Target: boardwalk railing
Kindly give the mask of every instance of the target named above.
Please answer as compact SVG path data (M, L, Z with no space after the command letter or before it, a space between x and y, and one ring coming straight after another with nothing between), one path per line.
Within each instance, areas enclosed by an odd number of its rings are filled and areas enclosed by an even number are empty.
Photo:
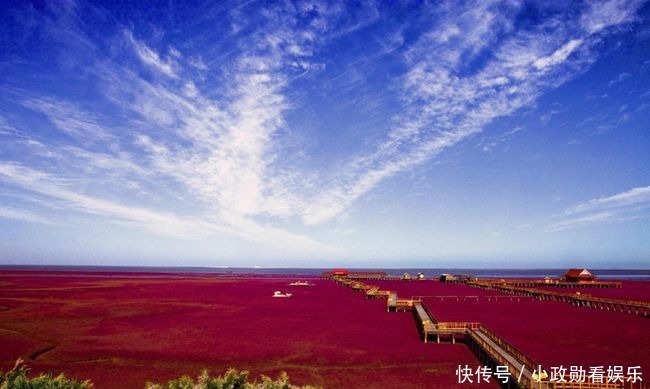
M532 388L532 379L524 374L526 370L525 364L519 364L515 362L491 343L479 335L480 331L476 331L472 330L467 332L470 342L477 346L480 350L472 350L477 354L482 352L498 365L507 367L512 379L517 381L526 388ZM539 386L542 388L548 388L545 386Z
M465 337L467 343L480 359L491 361L501 366L506 366L513 382L517 382L518 386L529 389L649 389L648 385L641 380L634 382L623 376L623 382L605 382L601 383L585 382L561 382L549 380L548 377L540 378L533 374L541 365L536 361L480 323L474 322L439 322L427 306L422 303L421 296L408 299L400 299L395 291L381 291L378 286L367 285L355 280L334 278L336 282L358 291L363 289L368 297L378 294L387 297L387 309L397 311L400 307L412 309L419 329L423 337L424 342L427 343L429 335L435 335L439 344L441 335L450 337L453 343L457 335ZM555 292L520 288L490 283L468 282L468 284L484 288L501 290L508 293L533 297L539 297L538 291L544 296L588 298L602 300L608 302L625 300L594 298L590 296L571 295ZM450 297L448 296L425 296L429 297ZM650 304L643 302L643 307Z
M489 329L483 325L479 325L481 326L477 329L484 334L501 348L511 355L524 365L531 369L535 369L540 365L536 361L505 340Z
M424 342L427 343L428 335L434 333L435 329L435 318L430 315L429 313L421 303L422 302L416 302L413 306L413 310L416 320L419 329L422 335Z
M387 309L390 313L390 311L409 311L413 309L414 303L420 301L412 298L410 299L404 299L398 298L397 293L393 291L389 291L387 299Z
M541 280L519 279L480 279L469 282L477 282L491 283L521 287L542 287L565 288L622 288L622 282L614 281L591 281L573 282L558 280L551 280L547 281Z
M378 288L375 290L371 289L366 292L367 299L368 298L388 298L390 291L384 291L378 289Z
M508 285L504 285L494 282L477 281L467 282L468 285L491 290L498 290L505 293L536 298L542 300L548 300L566 302L578 306L604 310L608 310L624 312L646 317L650 317L650 302L646 301L642 301L592 296L587 294L573 294L530 288L525 288Z

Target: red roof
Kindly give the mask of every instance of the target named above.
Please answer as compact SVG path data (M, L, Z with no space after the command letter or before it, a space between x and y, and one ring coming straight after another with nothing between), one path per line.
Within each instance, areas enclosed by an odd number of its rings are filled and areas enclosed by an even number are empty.
M349 274L348 270L342 269L334 269L332 272L333 275L347 275Z
M570 269L565 273L565 277L572 278L595 278L592 273L591 273L586 269Z

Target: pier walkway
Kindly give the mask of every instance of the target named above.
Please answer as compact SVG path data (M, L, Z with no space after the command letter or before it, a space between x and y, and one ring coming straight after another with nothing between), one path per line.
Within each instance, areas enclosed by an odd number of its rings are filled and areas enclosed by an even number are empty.
M586 382L561 382L549 379L545 372L541 377L536 374L543 366L479 322L439 322L418 296L407 299L400 299L396 291L381 291L379 287L365 284L359 281L345 277L332 277L333 281L357 291L365 291L367 298L386 298L388 311L412 311L419 331L425 344L434 336L437 344L446 339L454 344L458 340L464 342L473 352L484 366L494 369L508 376L508 381L501 386L510 389L518 388L535 389L650 389L650 385L641 380L632 381L625 377L620 381L598 383ZM596 302L609 309L623 306L640 308L646 318L650 310L650 304L642 302L630 302L625 300L626 304L621 304L620 300L599 298L590 296L572 295L534 289L525 289L513 286L471 281L466 283L477 287L494 289L517 295L545 299L575 298L583 304L589 303L592 308ZM433 296L443 298L461 298L461 296ZM462 298L478 298L478 296L463 296ZM493 296L481 296L486 299Z
M540 300L558 301L569 303L576 306L634 314L645 317L650 318L650 302L622 299L601 297L597 297L586 294L570 293L565 293L545 290L532 288L525 288L497 282L487 281L468 281L467 285L485 289L496 290L509 294L514 295L530 297Z
M538 380L533 375L533 369L537 369L537 364L517 350L507 346L507 343L500 338L481 326L477 329L468 331L466 342L468 346L485 366L494 368L497 366L506 366L511 378L506 386L514 388L518 387L517 383L527 388L537 387L546 389L548 387L545 382L534 382ZM541 385L537 386L533 386L534 383Z
M543 280L515 279L507 279L491 280L481 279L480 282L489 282L496 283L523 288L550 287L557 288L622 288L622 282L614 281L593 281L573 282L558 280L551 280L547 281ZM474 281L468 281L466 283L480 281L475 279Z

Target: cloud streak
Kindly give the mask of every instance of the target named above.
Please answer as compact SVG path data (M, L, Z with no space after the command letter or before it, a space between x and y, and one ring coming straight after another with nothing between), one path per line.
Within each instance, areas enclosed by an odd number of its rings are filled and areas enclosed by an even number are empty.
M35 213L23 210L19 210L12 208L4 207L0 207L0 218L15 220L23 222L50 225L55 225L55 223Z
M562 214L557 217L558 220L551 223L544 229L544 232L555 232L585 227L588 226L614 223L633 220L650 217L650 186L634 188L614 195L589 200L575 205L566 209Z
M174 28L147 34L145 29L121 23L110 36L99 39L80 21L84 6L59 11L70 15L47 21L50 29L57 23L66 34L53 35L52 39L69 40L72 35L96 56L83 65L88 97L102 107L85 102L85 94L60 96L53 92L17 91L20 107L44 117L51 126L27 123L26 139L15 140L19 126L2 117L0 129L27 153L0 159L0 180L31 193L55 199L61 207L128 225L156 234L193 240L221 234L265 245L299 248L305 252L337 252L308 234L324 224L346 215L354 203L391 177L419 166L477 133L496 118L506 116L534 102L541 95L583 72L597 58L595 48L611 30L634 20L640 2L612 1L578 10L579 18L570 10L559 10L543 21L518 26L516 19L526 5L522 2L485 1L421 6L411 19L395 22L391 10L380 4L366 4L352 10L343 3L314 2L250 4L222 8L213 15L202 15L185 30L202 32L193 37L173 40ZM384 95L377 97L376 112L387 108L380 103L395 94L396 113L389 115L372 139L361 139L335 168L309 165L316 157L305 155L305 143L289 148L290 141L309 129L292 127L292 115L299 115L305 95L324 93L324 84L308 92L309 84L325 72L336 89L343 74L327 74L341 62L358 75L354 87L361 87L371 78L364 73L377 61L386 60L398 74L388 79ZM575 206L584 223L606 219L622 200L608 198ZM365 49L363 42L380 25L391 38L387 49L380 41L381 55ZM6 208L2 217L38 222L35 214ZM355 47L357 51L327 58L323 53L338 53L342 47ZM418 33L407 37L410 23L420 23ZM322 107L314 107L314 117L318 118ZM620 194L628 200L639 194ZM214 30L204 30L206 21Z
M159 53L149 47L144 43L135 39L132 32L128 30L125 30L124 34L129 43L130 42L138 57L144 64L169 77L177 78L177 76L174 70L174 64L171 58L164 60L161 57ZM172 51L172 53L179 53L176 51Z
M506 116L531 103L543 93L562 84L581 72L595 59L596 53L592 49L602 37L593 35L606 28L632 20L640 2L612 2L608 6L616 11L614 15L603 13L599 7L590 7L583 15L581 26L562 27L572 15L561 14L529 29L514 31L512 18L523 4L492 1L455 7L449 6L429 32L423 34L406 55L409 69L403 78L402 98L405 103L405 113L397 116L393 128L375 150L363 154L350 163L335 183L312 203L302 216L306 224L317 224L330 220L340 214L352 203L386 179L420 164L478 132L495 118ZM466 64L476 62L485 55L488 48L495 52L483 65L469 71ZM497 37L505 33L506 38Z
M139 207L126 205L76 192L68 188L69 183L62 182L46 173L16 165L0 164L0 179L20 188L46 196L57 201L56 207L72 209L77 212L100 216L113 223L130 225L157 235L186 239L204 239L217 234L226 234L270 246L281 244L291 244L298 248L306 250L319 250L325 253L335 253L334 249L305 237L271 227L261 225L245 219L234 220L230 219L220 220L213 218L197 216L186 216ZM24 221L48 224L54 223L29 212L2 208L0 216Z

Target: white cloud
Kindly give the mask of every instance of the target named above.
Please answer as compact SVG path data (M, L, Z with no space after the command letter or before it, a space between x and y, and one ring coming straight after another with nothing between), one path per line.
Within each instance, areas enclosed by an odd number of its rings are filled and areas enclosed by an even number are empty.
M590 200L576 205L566 210L564 214L569 215L579 213L595 211L607 209L617 209L645 204L650 205L650 186L633 188L627 191L610 196Z
M294 250L327 254L337 253L335 249L306 237L263 225L235 214L219 219L200 216L186 216L140 207L127 205L78 193L68 188L70 184L62 182L46 173L17 165L0 164L0 179L12 185L47 196L58 201L58 206L74 211L104 217L110 222L134 226L154 234L176 238L189 239L204 239L217 234L225 234L273 247L284 248L288 245ZM37 215L27 212L14 211L0 207L0 216L32 222L53 223Z
M117 222L133 223L153 233L176 237L191 237L196 232L189 228L187 221L166 214L153 211L142 208L126 206L121 204L81 194L68 189L69 183L62 182L46 173L17 165L0 164L0 177L6 182L26 190L32 191L58 200L63 207L81 212L102 216Z
M534 61L534 66L539 70L544 70L549 67L565 61L568 57L572 53L583 43L582 39L572 39L549 56L540 58Z
M205 233L219 233L299 253L332 253L334 249L312 239L256 220L259 216L289 217L296 214L303 201L294 192L296 175L293 171L275 167L277 147L274 137L284 126L283 113L289 106L283 93L288 81L283 66L309 53L313 34L293 34L291 18L297 16L281 14L279 19L270 16L269 22L280 29L267 31L224 71L227 75L218 99L206 96L198 84L202 79L188 77L191 68L203 71L208 69L201 57L186 55L174 47L169 47L170 57L164 58L145 43L134 38L130 30L125 30L122 37L142 63L172 78L143 79L136 72L107 60L98 64L96 74L106 85L107 97L117 111L135 113L136 117L118 127L107 128L100 118L77 105L43 98L26 100L25 105L45 114L61 130L75 137L75 142L53 145L51 158L58 159L52 174L13 165L3 165L0 173L6 181L27 190L54 198L71 210L101 216L115 223L127 223L152 233L185 238L205 237ZM177 210L156 211L147 207L121 204L124 198L137 203L136 189L149 184L163 196L183 193L193 200L200 216L186 216ZM89 147L88 140L97 140L103 135L119 134L120 142L106 149L101 143ZM84 185L94 193L102 193L111 182L119 183L105 193L118 200L112 201L85 194ZM123 125L132 135L132 139L119 133Z
M1 114L0 116L0 134L6 135L7 134L12 134L16 131L14 127L11 125L9 123Z
M591 214L585 215L573 218L567 219L552 223L546 227L543 231L548 233L568 230L582 227L610 222L616 219L615 215L611 212L599 212Z
M586 31L565 29L561 20L551 20L527 30L514 31L509 16L515 15L517 6L511 3L505 9L501 2L480 2L480 5L448 6L440 21L408 51L406 59L410 67L403 80L404 113L397 117L393 128L376 148L354 158L333 182L333 187L325 189L305 210L303 217L305 224L318 224L335 218L357 199L377 186L385 179L420 164L477 132L494 119L511 113L535 100L540 94L565 82L592 62L594 55L582 39ZM486 61L484 65L471 70L464 68L488 48L494 52L494 57ZM455 37L453 30L462 25L463 34ZM497 44L494 43L499 32L506 33Z
M24 106L42 113L61 131L81 142L113 142L118 138L100 124L100 119L93 114L83 110L79 107L69 102L59 101L49 98L31 98L22 102Z
M643 3L643 1L638 0L611 0L607 1L592 1L589 5L588 10L581 15L580 22L582 26L588 33L593 34L607 28L629 22L635 18L636 11Z
M167 60L163 60L159 54L144 43L136 39L130 30L125 30L124 34L133 47L139 58L143 63L164 74L170 77L176 78L177 74L174 70L174 62L171 58L167 58ZM179 59L182 55L178 50L172 47L170 51L171 56Z
M340 3L269 4L265 7L241 5L223 14L234 27L229 48L216 59L183 51L184 46L176 45L159 52L145 39L136 39L130 30L121 30L119 48L127 47L128 62L119 55L100 60L90 69L103 86L108 108L119 114L109 120L89 107L48 97L26 98L22 104L47 116L57 129L73 138L48 145L51 155L32 169L14 164L0 164L0 174L5 182L54 199L69 209L100 216L116 223L126 223L158 235L193 238L207 234L225 234L268 245L332 251L325 245L281 227L297 221L312 226L343 216L353 203L390 177L417 166L473 135L494 119L514 112L583 70L595 57L591 50L599 37L588 38L589 34L631 19L637 3L609 2L616 15L604 16L596 6L589 9L577 27L560 18L516 32L513 20L522 5L516 2L484 1L469 4L447 3L435 9L436 20L416 42L406 41L401 25L381 54L399 55L407 72L386 88L399 93L400 111L385 134L363 144L333 171L291 164L282 137L288 131L285 117L301 99L288 91L296 79L325 66L314 54L331 42L364 29L381 18L374 6L364 6L359 18L351 17ZM143 187L163 198L181 197L193 204L196 215L179 206L160 211L137 196ZM141 64L167 77L143 77L138 70ZM247 7L256 9L254 21L243 9ZM364 69L354 69L363 85ZM365 53L373 59L378 53Z
M589 226L621 222L640 219L641 218L650 217L650 186L634 188L624 192L609 196L589 200L575 205L566 209L562 214L555 217L555 221L550 222L545 228L543 232L554 232L561 231Z
M54 225L55 223L39 215L29 211L21 210L0 206L0 218L10 219L24 222L50 225Z

